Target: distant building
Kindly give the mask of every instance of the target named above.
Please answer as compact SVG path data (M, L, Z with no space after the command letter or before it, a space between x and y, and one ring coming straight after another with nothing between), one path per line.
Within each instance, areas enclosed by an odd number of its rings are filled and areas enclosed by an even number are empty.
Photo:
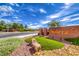
M14 32L19 31L17 29L9 28L7 29L3 29L2 32Z

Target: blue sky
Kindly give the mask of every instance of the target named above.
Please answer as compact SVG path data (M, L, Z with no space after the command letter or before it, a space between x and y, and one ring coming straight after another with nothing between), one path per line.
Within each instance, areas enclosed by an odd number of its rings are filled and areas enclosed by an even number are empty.
M79 3L0 3L0 20L3 20L7 23L16 22L23 23L25 26L25 24L30 28L37 29L35 28L46 27L49 26L47 24L53 20L59 21L61 25L62 26L66 26L79 25Z

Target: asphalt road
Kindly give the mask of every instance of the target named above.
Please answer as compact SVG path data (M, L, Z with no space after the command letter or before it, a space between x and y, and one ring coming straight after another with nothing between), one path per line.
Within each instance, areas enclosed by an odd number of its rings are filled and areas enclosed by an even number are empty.
M39 33L33 32L12 32L14 33L10 32L12 33L8 32L10 33L3 33L5 34L1 33L0 34L0 38L4 38L11 37L20 37L29 36L27 35L32 36L37 35Z

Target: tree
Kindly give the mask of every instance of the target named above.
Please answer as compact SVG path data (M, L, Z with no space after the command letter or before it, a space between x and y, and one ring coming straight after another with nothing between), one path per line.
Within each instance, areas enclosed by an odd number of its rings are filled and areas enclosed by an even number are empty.
M6 25L5 21L1 20L0 23L0 31L3 31L1 30L6 29Z
M52 21L48 24L49 26L49 28L55 28L61 26L60 23L60 22L54 20ZM63 42L64 38L63 27L61 27L61 39Z
M4 25L5 23L2 19L0 22L0 25Z
M3 30L10 31L8 30L13 29L19 31L25 31L27 27L27 25L22 25L24 24L14 22L12 23L6 23L5 21L1 20L0 23L0 31L5 31Z
M6 31L7 31L11 30L9 29L12 28L12 23L7 23L6 26Z
M54 20L52 21L47 25L51 28L59 27L60 26L60 22Z
M18 30L20 31L24 31L25 29L24 25L22 24L18 24Z
M24 31L26 27L22 24L20 23L12 23L12 24L11 28L15 29L19 31Z
M26 30L28 27L27 25L24 26Z

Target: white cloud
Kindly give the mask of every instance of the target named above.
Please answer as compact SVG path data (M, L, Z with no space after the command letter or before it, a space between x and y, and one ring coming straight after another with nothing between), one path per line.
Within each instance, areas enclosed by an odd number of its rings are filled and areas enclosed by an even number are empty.
M70 5L72 3L63 3L66 5Z
M29 26L32 26L34 24L30 23Z
M0 19L1 20L5 21L6 23L10 23L11 21L7 19Z
M61 15L57 14L55 14L47 16L47 18L53 18L51 19L59 17Z
M39 11L42 13L48 13L43 9L41 8Z
M16 4L17 7L19 7L19 4Z
M15 5L15 3L8 3L11 5Z
M20 19L16 19L12 21L16 22L22 22L22 20Z
M13 7L8 6L7 9L8 7L8 11L15 11L11 8Z
M75 16L79 16L79 14L72 14L74 15L66 16L69 18Z
M34 12L38 12L39 11L41 13L47 13L44 9L40 8L41 9L35 9L31 7L28 7L23 9L27 9L29 11ZM34 14L34 16L35 16L35 15Z
M65 26L72 26L79 25L79 24L68 24Z
M29 6L30 7L24 8L22 9L27 9L27 10L32 12L36 12L37 11L33 8Z
M3 12L2 14L1 12L0 18L6 16L10 16L10 13Z
M31 22L27 24L28 26L28 28L37 29L43 26L42 25L42 24L35 23L31 23Z
M19 22L23 20L19 19L15 20L18 21L19 21Z
M39 23L34 23L36 25Z
M10 5L19 7L19 4L15 3L9 3Z
M31 14L33 16L37 16L35 14Z
M5 5L1 6L0 7L0 11L10 12L15 10L13 8L9 6L3 6Z
M17 16L13 17L17 19L18 17Z
M79 16L78 18L71 19L70 21L74 21L79 20Z
M65 9L61 10L60 12L53 14L52 14L46 17L52 19L60 17L63 13L64 15Z
M49 23L51 21L49 20L43 20L45 21L40 21L40 22L42 25L45 24Z
M79 18L77 18L71 19L71 17L75 16L79 16L79 14L73 14L75 15L71 15L66 17L59 21L72 21L79 20Z
M69 21L71 19L67 18L65 18L61 20L59 21Z
M74 4L69 3L65 3L65 6L62 7L62 10L54 14L52 14L48 16L47 17L47 18L51 18L51 19L60 17L61 16L67 14L69 14L70 10L68 13L68 9Z
M13 14L14 10L11 6L7 6L4 5L0 6L0 11L2 11L1 16L0 14L0 18L6 16L11 16L9 15Z
M39 24L37 23L30 23L32 22L26 24L30 25L28 26L37 25Z
M74 3L63 3L65 4L64 8L66 9L70 8L73 4Z
M29 28L36 29L40 28L42 25L28 25Z
M35 11L31 8L28 9L28 10L33 12Z

